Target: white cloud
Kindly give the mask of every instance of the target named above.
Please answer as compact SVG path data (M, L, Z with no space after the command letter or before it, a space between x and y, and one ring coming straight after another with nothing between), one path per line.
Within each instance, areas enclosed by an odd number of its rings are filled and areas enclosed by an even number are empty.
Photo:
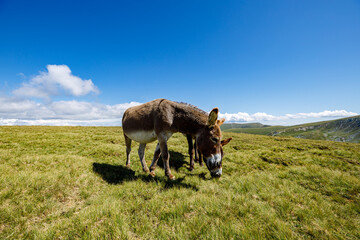
M109 105L80 101L61 101L53 102L48 104L40 103L30 100L20 100L13 98L8 98L0 97L0 125L94 125L98 126L107 125L121 125L122 116L126 109L132 106L138 105L141 103L133 102L113 105Z
M56 126L121 126L121 119L108 119L86 120L81 120L59 119L4 119L0 118L0 125L10 126L15 125L35 125Z
M331 111L327 110L322 112L316 113L310 112L312 113L303 113L291 114L287 114L283 117L288 118L310 118L316 118L333 117L347 117L357 115L359 114L352 112L348 112L345 110L337 110Z
M273 120L277 117L264 113L261 113L259 112L251 115L247 113L243 112L240 112L236 113L227 113L218 115L222 118L225 118L227 122L245 122L262 121Z
M39 103L29 100L21 100L14 98L12 98L0 97L0 118L17 118L21 119L28 118L35 118L40 115L43 116L51 117L52 112L49 111L43 104Z
M55 96L61 94L62 92L75 96L83 96L93 92L94 93L99 93L98 89L93 83L91 79L87 80L83 80L79 77L73 75L70 69L67 65L47 65L47 72L41 72L36 76L31 79L29 83L23 83L21 87L13 91L13 95L24 97L32 97L50 100L51 96Z
M358 115L358 113L350 112L349 112L345 110L337 110L331 111L327 110L325 111L316 113L310 112L312 113L303 113L287 114L280 116L275 116L264 113L259 112L254 114L250 114L242 112L235 113L231 114L227 113L218 115L222 118L225 118L227 122L252 122L259 121L257 122L271 121L275 121L295 119L319 118L329 118L344 117L348 117Z
M0 113L7 113L20 112L35 108L37 104L35 102L28 100L20 100L9 98L4 97L0 97Z

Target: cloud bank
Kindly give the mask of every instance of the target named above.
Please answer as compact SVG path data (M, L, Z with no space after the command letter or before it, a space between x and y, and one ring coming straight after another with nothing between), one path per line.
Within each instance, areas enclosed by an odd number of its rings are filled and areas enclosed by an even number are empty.
M316 113L310 112L312 113L303 113L287 114L280 116L276 116L265 113L260 112L253 114L249 114L244 112L219 114L221 118L225 118L227 122L252 122L281 121L295 119L319 118L327 118L348 117L358 115L358 113L350 112L343 110L337 110L331 111L327 110L320 112Z
M0 125L79 125L90 126L88 125L97 126L116 126L121 125L122 116L126 109L132 106L138 105L141 103L134 102L111 105L71 100L73 101L58 101L47 104L39 103L29 100L22 100L3 98L0 97Z
M73 75L71 69L66 65L47 65L47 71L41 72L26 82L22 83L22 86L12 91L12 96L0 95L0 125L66 125L99 126L117 126L121 125L122 116L126 109L141 104L137 102L133 102L110 105L77 100L65 101L52 101L53 96L72 96L76 98L90 94L98 94L99 90L94 84L91 79L85 80ZM303 113L287 114L280 116L276 116L260 112L253 114L242 112L220 114L220 117L224 117L227 122L253 122L272 123L278 121L289 121L293 119L331 118L346 117L357 115L357 113L341 110L327 111L329 110L316 113ZM19 76L25 79L25 74L19 74Z

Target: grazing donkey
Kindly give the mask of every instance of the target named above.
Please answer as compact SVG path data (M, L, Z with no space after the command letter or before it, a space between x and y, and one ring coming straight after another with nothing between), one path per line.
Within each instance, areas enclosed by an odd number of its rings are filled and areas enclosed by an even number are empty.
M127 157L126 166L130 167L130 158L131 144L132 140L140 143L138 151L143 170L149 172L144 156L146 144L158 140L158 142L150 168L150 175L155 176L155 170L160 153L163 159L165 174L171 180L175 179L170 170L169 161L169 154L167 144L168 139L176 132L180 132L186 135L195 136L197 147L203 158L210 172L212 177L220 177L222 173L222 161L223 153L222 146L229 142L231 138L221 141L221 133L220 126L225 120L217 120L219 110L215 107L209 114L197 108L187 104L174 102L164 99L158 99L136 106L127 109L123 115L122 124L126 146L126 153ZM190 165L194 166L193 161Z

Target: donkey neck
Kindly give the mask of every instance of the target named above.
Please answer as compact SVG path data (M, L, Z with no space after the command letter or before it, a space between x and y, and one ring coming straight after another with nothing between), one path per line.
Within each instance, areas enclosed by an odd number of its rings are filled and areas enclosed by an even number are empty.
M206 126L208 117L207 113L203 111L192 106L180 103L176 104L175 103L173 107L174 109L174 115L172 127L174 128L174 130L185 134L189 134L195 136L198 131Z

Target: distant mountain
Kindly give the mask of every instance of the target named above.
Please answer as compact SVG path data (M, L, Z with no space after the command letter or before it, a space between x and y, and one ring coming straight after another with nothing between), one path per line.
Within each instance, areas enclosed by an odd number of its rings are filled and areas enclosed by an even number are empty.
M291 126L271 126L248 128L230 128L224 129L224 131L231 132L235 132L255 134L275 136L292 136L298 138L325 140L337 141L342 142L351 142L360 143L360 115L351 117L334 120L303 124L299 125Z
M242 128L259 128L268 127L271 125L264 125L260 123L246 123L242 124L238 123L226 123L221 126L221 130L233 129Z
M226 129L222 131L226 132L245 133L261 135L269 135L271 136L273 132L279 131L285 129L283 128L287 128L284 126L265 126L267 127L253 128L238 128Z

